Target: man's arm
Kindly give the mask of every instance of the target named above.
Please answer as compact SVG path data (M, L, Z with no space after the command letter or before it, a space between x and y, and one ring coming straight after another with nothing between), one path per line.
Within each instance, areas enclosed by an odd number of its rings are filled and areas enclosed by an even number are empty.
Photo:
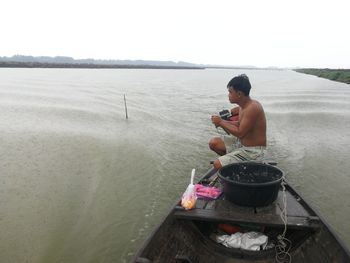
M240 111L240 107L238 106L236 107L231 109L230 111L232 116L237 116L234 121L232 120L228 121L232 124L236 126L240 125L239 124L239 121L237 119L238 116ZM228 135L229 133L230 135L230 132L224 128L222 127Z
M258 113L258 108L256 107L252 107L245 110L244 114L241 119L239 125L236 125L229 121L226 121L222 119L218 116L212 116L212 122L217 126L221 127L228 132L241 139L242 138L249 132L252 130L255 124Z
M232 125L233 125L237 127L238 127L239 123L240 122L234 121L236 122L230 121L226 121L228 122ZM228 130L222 126L221 127L227 134L231 134L229 130ZM219 127L221 126L216 126Z
M231 109L231 113L233 116L238 115L239 115L240 107L238 106L236 107Z

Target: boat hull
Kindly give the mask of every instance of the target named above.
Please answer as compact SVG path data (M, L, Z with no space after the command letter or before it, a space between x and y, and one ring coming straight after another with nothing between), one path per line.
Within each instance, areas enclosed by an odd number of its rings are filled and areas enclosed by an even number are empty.
M280 216L283 209L283 193L281 188L276 202L267 207L261 208L248 208L238 206L230 202L223 197L218 200L211 201L205 200L198 200L196 208L189 211L182 209L178 202L170 212L152 233L136 254L132 261L140 263L159 262L187 262L192 263L223 262L267 262L276 262L276 248L258 251L251 251L233 248L228 248L216 242L213 235L219 224L223 223L260 229L272 238L276 238L276 233L282 233L284 229L284 224ZM350 252L331 228L298 194L291 186L286 186L287 211L288 217L286 237L292 242L289 252L292 262L301 262L305 263L316 262L320 263L333 262L350 262Z

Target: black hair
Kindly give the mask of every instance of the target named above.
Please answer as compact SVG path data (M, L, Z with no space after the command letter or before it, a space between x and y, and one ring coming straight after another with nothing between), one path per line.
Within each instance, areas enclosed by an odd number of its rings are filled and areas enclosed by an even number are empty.
M241 74L231 79L227 85L227 89L228 88L232 87L234 90L243 92L246 96L249 96L251 85L248 76L244 74Z

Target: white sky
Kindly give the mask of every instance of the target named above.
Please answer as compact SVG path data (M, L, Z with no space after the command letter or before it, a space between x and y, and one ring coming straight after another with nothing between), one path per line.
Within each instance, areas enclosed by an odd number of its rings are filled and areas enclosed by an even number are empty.
M70 56L76 58L166 60L208 64L295 67L313 67L350 68L350 0L211 0L127 0L123 1L115 0L0 0L0 56L11 56L15 54L39 56Z

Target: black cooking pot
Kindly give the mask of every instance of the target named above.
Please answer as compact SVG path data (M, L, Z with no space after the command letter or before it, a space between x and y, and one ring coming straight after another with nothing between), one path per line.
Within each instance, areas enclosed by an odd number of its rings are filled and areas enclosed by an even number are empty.
M235 163L225 166L218 171L219 178L223 186L223 190L226 199L238 205L244 206L255 207L267 206L276 200L282 179L283 175L282 171L276 167L265 163L247 162L243 162L241 163Z

